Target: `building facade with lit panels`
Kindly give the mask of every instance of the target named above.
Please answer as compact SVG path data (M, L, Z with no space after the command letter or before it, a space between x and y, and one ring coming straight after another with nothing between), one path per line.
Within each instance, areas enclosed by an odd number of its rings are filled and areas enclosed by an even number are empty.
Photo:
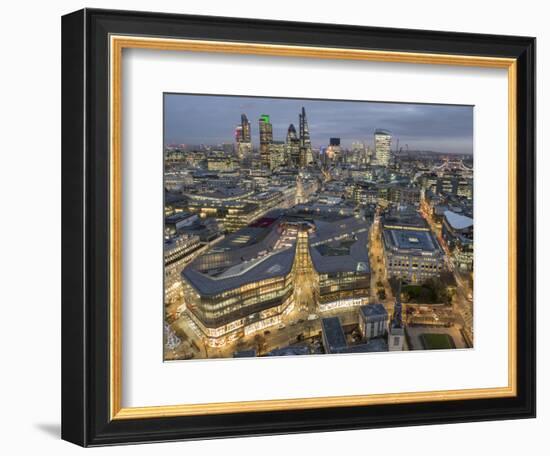
M313 162L312 148L306 112L303 106L299 115L300 145L300 166L303 167L307 166Z
M295 128L293 124L290 124L287 132L286 147L287 151L286 153L289 165L295 168L300 166L300 140L298 136Z
M377 203L378 199L378 190L374 184L364 183L356 183L353 188L352 199L358 204L362 204L364 205L369 204L373 204Z
M391 159L391 141L392 137L390 132L386 130L377 129L374 134L375 151L376 155L377 164L383 166L387 166Z
M246 115L242 113L241 118L241 123L236 127L235 132L235 140L237 145L236 149L237 155L240 160L244 160L248 158L252 155L253 149L251 135L251 126Z
M233 235L218 245L212 252L201 256L185 268L181 274L188 314L198 327L206 343L213 347L220 347L237 339L280 323L283 317L291 311L294 305L295 251L295 244L277 249L277 242L283 233L283 229L277 220L265 218Z
M369 302L371 276L368 252L368 243L370 223L359 217L337 218L333 221L315 220L316 230L311 233L309 241L312 265L316 273L315 288L317 292L318 307L321 312L364 305Z
M213 217L224 226L225 230L230 233L238 230L246 226L259 217L264 210L259 205L242 201L230 201L210 199L196 199L189 202L188 208L190 212L197 213L203 218Z
M234 157L228 155L223 152L219 152L209 156L207 159L207 171L230 172L234 171L238 168L238 164L234 158Z
M422 218L416 214L398 216L390 215L382 220L382 242L386 272L389 277L399 278L408 283L421 283L430 278L439 277L445 266L445 255L438 241Z
M285 143L280 141L273 141L269 146L269 168L272 170L285 166L288 162L287 157L287 147Z
M201 245L199 236L183 234L164 242L164 272L165 276L164 280L165 302L170 302L180 296L182 290L180 274L185 265L192 260L197 253L201 251Z
M270 116L265 114L261 114L259 121L260 150L260 155L262 166L269 168L270 164L270 146L273 141L273 129L272 125L270 121Z

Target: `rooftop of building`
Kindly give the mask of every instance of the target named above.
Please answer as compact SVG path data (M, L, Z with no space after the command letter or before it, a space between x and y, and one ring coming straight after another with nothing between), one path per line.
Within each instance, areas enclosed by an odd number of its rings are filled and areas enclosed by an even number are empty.
M336 353L366 353L383 352L388 351L388 346L387 341L383 338L373 338L375 339L370 339L366 342L356 345L352 345L336 351Z
M174 223L188 219L192 217L193 217L197 218L198 216L197 215L190 212L176 212L176 213L165 217L165 223L169 224Z
M305 355L310 354L310 348L306 345L300 345L296 346L291 346L275 349L267 353L266 356L288 356Z
M258 252L265 250L270 251L281 234L280 225L282 218L282 211L278 210L274 210L269 212L264 216L256 220L248 225L229 235L212 249L210 253L218 253L222 251L237 251L254 245L258 245ZM256 255L256 252L252 251L245 254L245 259L250 259L250 255Z
M444 216L448 222L451 227L455 229L460 230L472 227L474 222L473 219L464 215L456 213L449 210L444 211Z
M294 259L296 242L296 231L292 225L308 224L310 252L317 273L353 272L370 273L368 251L368 238L369 222L359 217L343 217L334 214L312 215L302 216L294 213L288 214L280 210L275 210L232 234L216 245L208 252L198 257L183 270L182 275L199 293L206 295L212 295L250 283L270 278L284 276L290 273Z
M382 226L385 228L403 229L410 228L429 230L429 226L425 219L415 210L409 206L398 210L393 210L389 212L382 217Z
M165 202L166 205L173 204L177 202L185 201L187 199L186 198L183 194L179 193L172 192L166 191L164 196Z
M310 235L310 254L314 267L318 273L353 272L370 273L368 249L369 235L369 222L359 217L352 216L342 219L331 221L314 219L315 230Z
M374 303L366 305L360 307L360 311L363 316L368 317L387 317L388 315L386 308L382 304L378 303Z
M388 351L388 346L386 340L383 338L377 338L371 339L363 343L355 345L348 345L346 339L340 319L337 317L330 317L321 319L322 328L325 340L328 345L325 349L327 353L335 354L352 353L364 353Z
M280 247L275 247L283 232L280 225L281 220L278 211L274 211L246 227L234 233L215 246L211 251L197 258L186 267L182 272L183 277L200 293L204 295L213 295L251 283L271 278L285 276L291 271L295 253L294 244Z
M383 236L384 245L386 248L413 251L436 253L441 252L441 248L438 242L431 232L427 231L410 230L402 229L384 229Z
M287 220L307 220L331 223L344 220L350 217L348 215L342 214L341 207L337 207L333 205L325 205L314 203L309 203L305 204L301 204L294 206L286 215Z
M346 348L347 344L344 332L339 317L328 317L321 320L322 329L325 340L328 346L325 347L325 349L328 353L332 353L340 349Z
M264 240L270 231L263 226L254 225L249 225L237 231L226 238L215 247L211 252L216 252L241 249L258 243Z
M198 241L198 236L191 233L186 232L182 232L170 238L164 240L164 252L168 252L177 248L180 246L185 244L190 241Z
M294 259L295 250L292 248L286 248L262 256L249 261L237 262L230 266L201 272L194 267L192 263L183 270L182 274L189 283L202 295L214 295L252 283L272 278L281 277L290 273Z

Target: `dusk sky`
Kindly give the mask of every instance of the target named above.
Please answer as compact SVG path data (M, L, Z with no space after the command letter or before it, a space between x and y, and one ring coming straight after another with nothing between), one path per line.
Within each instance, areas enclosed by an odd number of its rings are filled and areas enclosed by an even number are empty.
M270 114L274 141L285 141L289 124L293 122L298 132L299 126L298 117L301 107L305 107L313 147L327 146L331 137L340 137L343 147L349 147L354 141L360 141L372 146L374 129L378 128L392 131L392 149L396 147L396 138L403 150L407 144L410 150L428 150L446 153L458 153L471 154L473 150L473 107L469 106L345 101L333 101L245 97L165 94L165 144L216 144L234 141L234 130L244 112L251 123L253 144L258 147L258 119L261 114Z

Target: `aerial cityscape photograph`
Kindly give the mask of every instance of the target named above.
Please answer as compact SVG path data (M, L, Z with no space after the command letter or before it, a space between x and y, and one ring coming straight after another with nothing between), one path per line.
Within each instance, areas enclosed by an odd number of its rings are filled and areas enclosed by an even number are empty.
M200 359L372 353L393 351L468 349L474 346L473 303L474 240L473 221L473 106L166 93L164 97L164 331L163 352L165 361Z

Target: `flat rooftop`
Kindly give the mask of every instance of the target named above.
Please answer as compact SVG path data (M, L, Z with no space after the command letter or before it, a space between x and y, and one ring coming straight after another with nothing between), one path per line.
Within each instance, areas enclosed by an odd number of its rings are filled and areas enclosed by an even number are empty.
M302 345L300 346L292 346L275 349L265 355L267 356L288 356L305 355L310 354L309 346Z
M387 317L388 315L386 309L382 304L378 303L374 303L366 305L360 307L360 311L362 315L368 318L371 317Z
M344 349L338 351L338 353L366 353L383 352L388 351L388 344L384 338L375 338L361 344L349 346Z
M339 317L330 317L328 318L323 318L321 322L323 334L328 346L324 347L328 353L332 353L339 349L347 347L347 344L344 332Z
M368 249L370 223L362 218L349 217L328 221L324 219L314 219L315 230L310 235L310 254L316 271L320 273L353 272L370 273Z
M248 226L233 233L225 239L212 250L215 251L222 251L239 249L256 244L264 240L269 232L265 227L252 226Z
M384 245L388 248L402 250L436 253L441 252L439 244L431 232L425 231L394 229L384 229L383 234Z
M410 228L414 228L426 230L429 230L429 226L425 219L420 214L414 210L408 209L398 211L393 211L387 214L382 217L382 226L385 228L405 229Z
M165 223L169 224L172 223L176 223L183 220L187 219L191 217L198 217L194 214L190 212L179 212L165 217Z

